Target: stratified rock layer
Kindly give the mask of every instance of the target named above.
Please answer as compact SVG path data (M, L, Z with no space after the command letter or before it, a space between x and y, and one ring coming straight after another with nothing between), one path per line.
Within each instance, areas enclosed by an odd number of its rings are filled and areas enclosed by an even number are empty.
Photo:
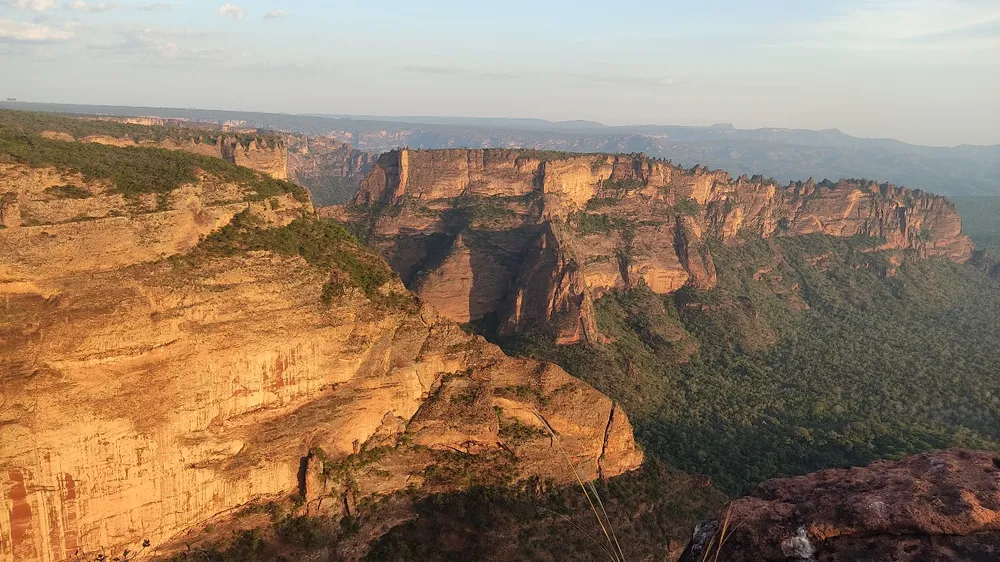
M886 561L900 562L935 561L992 561L1000 559L1000 454L957 449L921 454L897 462L883 461L861 468L826 470L805 476L767 481L749 494L726 507L717 520L700 525L681 561L717 560L728 562L753 562L803 560L829 562ZM728 518L727 532L721 552L718 548L720 530Z
M722 172L696 168L688 171L641 155L579 155L526 150L401 150L382 155L364 180L352 206L332 213L369 226L372 239L406 283L447 317L462 322L498 322L502 334L544 329L559 344L597 339L589 302L610 289L645 285L663 295L688 285L704 290L716 285L716 272L705 236L734 243L742 232L764 237L816 234L871 237L883 240L880 249L965 261L971 257L972 243L962 232L960 216L945 198L862 180L817 184L811 181L780 186L760 178L733 178Z
M79 550L135 548L144 538L162 546L195 525L262 496L300 492L314 504L341 493L334 482L317 477L316 450L332 462L371 447L389 448L377 471L358 481L357 496L419 485L421 472L439 451L492 452L514 458L519 476L571 480L568 460L587 478L616 475L642 463L627 418L609 399L554 365L506 357L499 349L426 311L376 306L355 289L323 305L323 285L331 276L299 258L260 251L166 259L186 253L242 210L276 227L312 211L289 195L257 201L246 189L205 176L198 183L179 187L166 196L126 200L110 186L62 170L0 167L0 198L4 228L0 229L0 530L0 562L68 560ZM512 420L533 430L509 437Z

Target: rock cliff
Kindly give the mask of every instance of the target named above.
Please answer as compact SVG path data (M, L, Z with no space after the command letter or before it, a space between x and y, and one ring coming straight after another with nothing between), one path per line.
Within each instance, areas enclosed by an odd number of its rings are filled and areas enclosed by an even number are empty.
M899 461L881 461L864 468L834 469L794 478L766 481L746 496L724 508L718 519L699 525L681 562L694 562L707 559L731 562L802 560L826 561L891 560L895 562L938 561L993 561L1000 557L1000 455L958 449L922 454ZM722 548L718 549L722 527L727 527Z
M707 290L716 284L716 272L706 238L737 244L742 233L765 237L817 234L872 237L883 241L878 249L964 261L970 258L973 247L953 206L944 198L865 180L778 185L759 177L733 179L727 174L698 167L688 170L642 155L573 154L528 150L401 150L383 154L363 181L351 207L329 212L362 225L409 287L455 321L500 323L502 333L541 329L563 344L598 338L588 302L612 288L645 284L659 294L671 293L686 285Z
M341 508L366 495L424 485L425 471L443 455L502 456L525 478L533 475L565 482L573 478L567 459L587 478L616 475L641 464L627 416L607 398L554 365L506 357L498 348L413 303L383 262L360 247L337 224L308 218L312 206L294 191L264 195L252 185L199 170L196 179L160 193L136 194L111 181L37 162L35 152L3 154L0 175L0 413L0 562L67 560L78 550L133 547L144 539L164 545L194 525L259 497L299 492L313 507ZM348 488L331 467L345 459L379 452ZM131 153L130 163L170 154ZM45 150L74 150L49 140Z

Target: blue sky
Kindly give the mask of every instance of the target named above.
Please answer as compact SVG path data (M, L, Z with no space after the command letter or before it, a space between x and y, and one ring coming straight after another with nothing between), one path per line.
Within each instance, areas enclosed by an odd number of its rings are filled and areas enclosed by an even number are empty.
M727 121L741 127L838 128L858 136L893 137L920 144L1000 144L1000 0L706 0L642 2L574 0L495 1L299 0L104 0L0 0L0 96L33 101L191 107L305 113L351 113L393 115L445 115L597 120L609 124L653 123L703 125Z

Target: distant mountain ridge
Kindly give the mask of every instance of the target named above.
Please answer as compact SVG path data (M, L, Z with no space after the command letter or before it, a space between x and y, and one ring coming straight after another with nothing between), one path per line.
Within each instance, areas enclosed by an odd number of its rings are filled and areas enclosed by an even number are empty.
M738 129L727 123L702 127L659 125L609 126L587 121L554 122L537 119L426 117L329 116L190 109L112 106L18 103L0 103L3 108L70 113L159 117L272 129L291 133L324 136L349 144L362 151L378 153L401 147L428 149L449 148L526 148L580 152L641 152L689 167L699 164L722 169L736 176L758 174L784 182L809 177L835 180L846 177L861 177L947 195L979 195L1000 194L1000 145L943 147L911 145L894 139L868 139L850 136L836 129L819 130L771 128Z

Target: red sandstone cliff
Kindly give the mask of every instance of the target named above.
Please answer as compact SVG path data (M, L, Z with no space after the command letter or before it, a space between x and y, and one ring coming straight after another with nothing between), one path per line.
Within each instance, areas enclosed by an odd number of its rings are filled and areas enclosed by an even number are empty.
M552 445L556 439L585 479L618 474L642 463L626 415L607 398L554 365L507 357L497 348L426 309L386 308L355 288L329 298L324 284L345 274L336 268L321 271L298 256L263 249L192 255L201 238L222 228L242 211L274 229L311 213L311 205L288 194L260 199L248 186L202 173L194 183L129 199L107 182L87 179L70 170L0 163L0 403L0 562L66 561L77 550L133 548L145 538L160 546L202 522L260 497L304 493L312 508L343 491L344 483L325 477L316 450L334 462L365 449L382 448L388 453L359 477L352 498L423 485L422 471L445 452L488 453L513 457L519 476L573 480L565 458ZM533 430L514 439L506 432L514 422ZM364 250L344 241L343 251L365 257ZM395 279L376 290L404 292Z
M382 155L363 182L352 206L338 213L352 220L369 225L372 239L409 286L448 317L461 322L499 320L502 333L541 329L562 344L597 338L589 302L611 288L644 284L664 295L689 284L703 290L714 286L717 276L705 236L732 242L743 232L765 237L820 233L835 236L864 236L882 239L881 249L965 261L971 256L972 242L962 233L960 216L945 198L875 182L848 180L835 184L795 183L782 186L757 178L732 178L726 173L698 168L687 170L641 155L584 155L525 150L401 150Z

